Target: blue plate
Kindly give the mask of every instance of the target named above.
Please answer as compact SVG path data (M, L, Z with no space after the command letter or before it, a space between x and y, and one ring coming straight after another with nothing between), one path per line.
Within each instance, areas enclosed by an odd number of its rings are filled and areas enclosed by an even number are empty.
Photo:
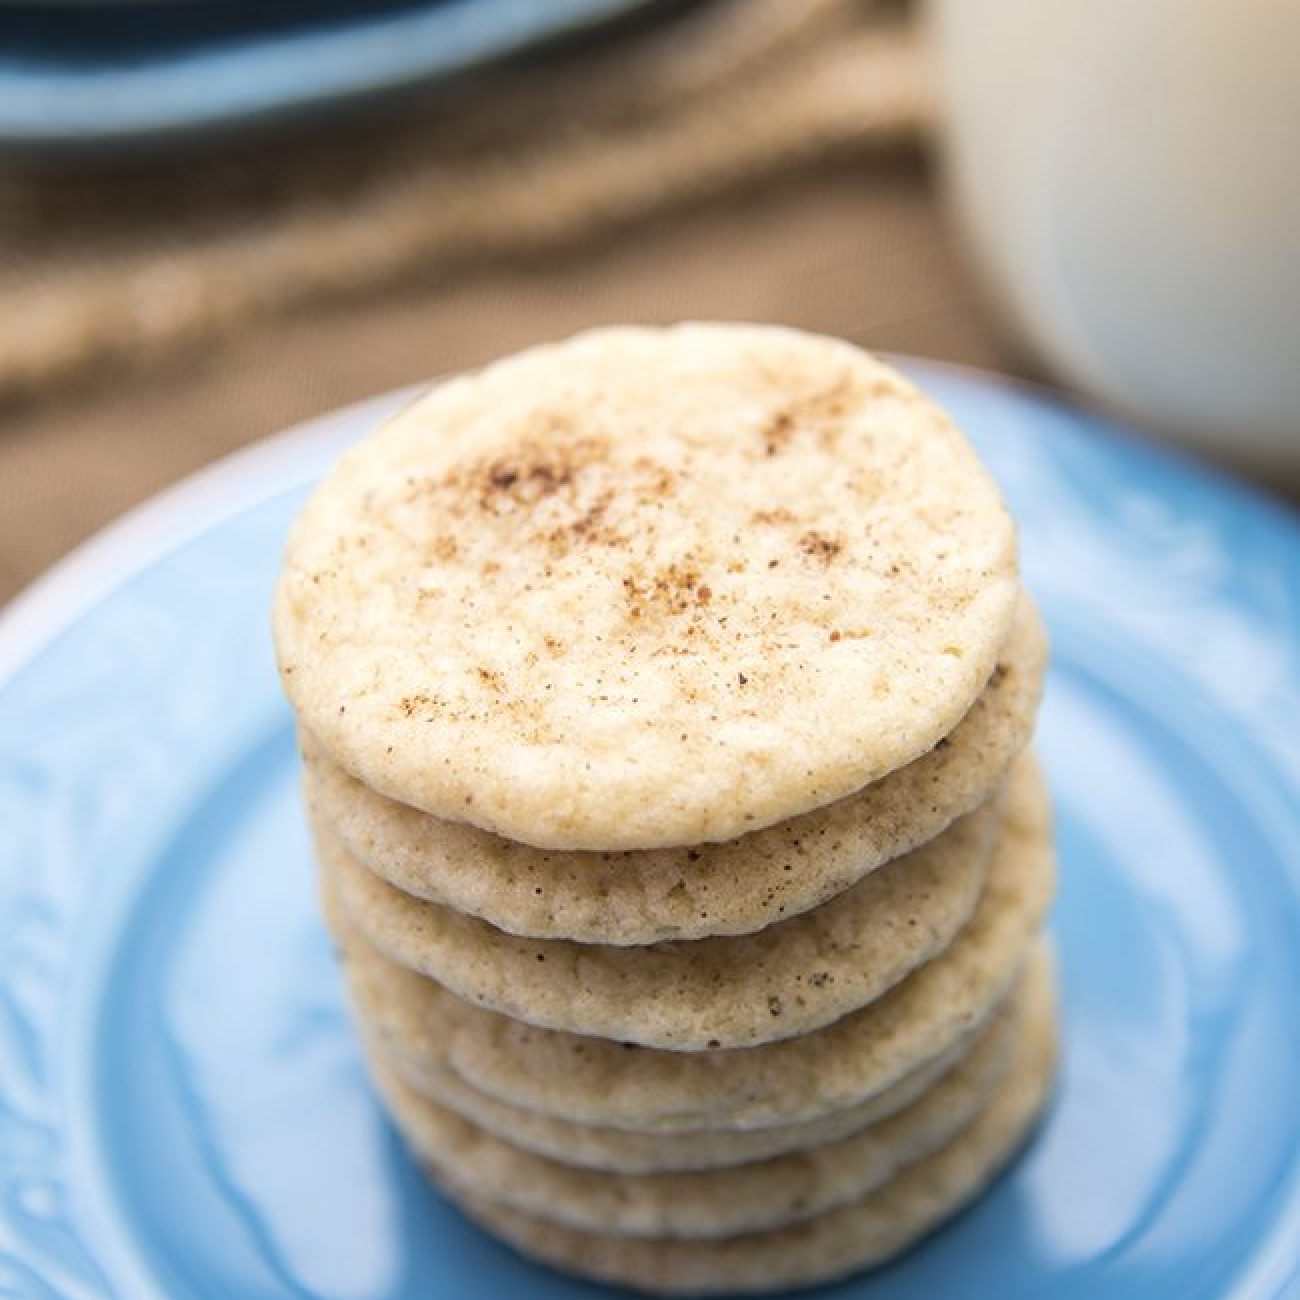
M337 1300L595 1296L603 1292L532 1266L481 1234L426 1186L389 1131L366 1087L313 899L289 719L273 671L266 616L284 533L308 486L340 448L403 400L400 395L350 409L240 455L161 498L86 548L12 608L0 645L0 1294L29 1298ZM966 426L1001 479L1022 524L1025 567L1053 631L1056 651L1040 737L1058 803L1063 882L1054 922L1063 960L1066 1038L1059 1092L1049 1118L1021 1158L978 1205L890 1268L823 1293L881 1300L1051 1296L1058 1300L1272 1300L1300 1292L1300 529L1278 508L1049 400L970 374L921 364L908 366Z
M52 148L86 150L146 142L287 118L428 86L544 42L574 35L664 0L168 0L155 4L132 0L3 0L0 4L0 150L27 152Z

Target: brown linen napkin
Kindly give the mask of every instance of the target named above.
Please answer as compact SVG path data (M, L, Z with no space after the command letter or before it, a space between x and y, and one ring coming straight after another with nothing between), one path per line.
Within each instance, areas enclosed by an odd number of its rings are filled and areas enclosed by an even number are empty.
M33 394L110 364L140 364L303 305L370 294L416 272L424 278L490 258L517 257L581 241L606 230L794 166L915 138L926 115L926 81L911 29L898 5L866 0L714 0L671 11L658 23L481 76L412 112L302 135L90 166L0 174L0 242L9 253L0 272L0 400Z

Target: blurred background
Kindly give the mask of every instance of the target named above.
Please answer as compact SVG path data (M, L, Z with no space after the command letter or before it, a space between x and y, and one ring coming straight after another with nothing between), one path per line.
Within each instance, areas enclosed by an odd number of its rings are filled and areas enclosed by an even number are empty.
M1048 382L1291 495L1300 483L1300 4L1282 0L699 0L0 0L0 601L122 510L215 457L323 410L600 322L711 317L777 321L844 336L869 347L949 360Z

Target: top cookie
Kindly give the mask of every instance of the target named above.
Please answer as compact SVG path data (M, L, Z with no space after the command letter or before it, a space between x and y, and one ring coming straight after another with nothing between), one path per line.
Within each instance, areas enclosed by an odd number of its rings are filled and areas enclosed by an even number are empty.
M286 691L305 724L340 766L388 797L540 847L625 850L728 839L844 797L920 755L954 727L982 688L1007 637L1017 590L1014 530L991 479L947 417L893 371L845 343L766 326L688 325L601 330L517 356L436 389L343 457L304 509L291 537L275 607L276 643Z

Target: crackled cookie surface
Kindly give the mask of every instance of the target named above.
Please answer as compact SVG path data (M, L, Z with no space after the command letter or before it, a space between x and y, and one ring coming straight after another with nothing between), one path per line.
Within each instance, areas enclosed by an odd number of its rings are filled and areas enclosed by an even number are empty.
M990 477L945 415L894 371L846 343L769 326L692 325L602 330L525 353L437 388L345 455L313 496L292 533L273 617L283 683L301 721L335 763L382 795L534 846L617 850L726 840L845 797L923 754L954 728L986 685L1010 629L1018 588L1014 529Z

